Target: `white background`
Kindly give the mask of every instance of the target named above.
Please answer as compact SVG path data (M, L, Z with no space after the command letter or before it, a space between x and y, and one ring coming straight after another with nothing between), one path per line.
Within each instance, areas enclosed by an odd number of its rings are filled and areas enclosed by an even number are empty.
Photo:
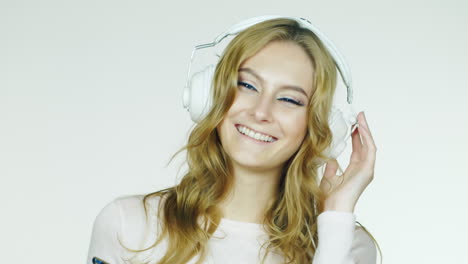
M375 178L360 200L355 212L359 221L373 233L382 247L385 263L468 263L468 234L466 153L468 129L467 84L468 62L468 4L464 1L264 1L192 1L188 2L149 1L10 1L0 0L0 157L1 239L2 263L79 263L85 261L94 218L106 203L121 195L151 192L174 184L183 155L168 167L164 167L172 154L183 145L193 124L181 104L181 95L185 82L189 57L194 46L211 41L221 32L241 20L259 15L276 14L306 17L334 41L347 60L353 74L356 108L365 112L378 149Z

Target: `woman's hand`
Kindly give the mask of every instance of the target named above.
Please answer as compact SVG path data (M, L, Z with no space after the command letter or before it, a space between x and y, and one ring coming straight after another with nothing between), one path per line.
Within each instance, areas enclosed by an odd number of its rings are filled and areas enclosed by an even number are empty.
M357 117L359 126L352 134L352 153L349 165L341 176L336 175L338 164L335 159L327 162L324 174L320 184L320 189L325 193L325 199L322 206L321 211L325 211L330 210L337 211L354 212L354 208L360 196L368 185L374 179L374 168L376 156L376 147L365 117L364 112L360 112Z

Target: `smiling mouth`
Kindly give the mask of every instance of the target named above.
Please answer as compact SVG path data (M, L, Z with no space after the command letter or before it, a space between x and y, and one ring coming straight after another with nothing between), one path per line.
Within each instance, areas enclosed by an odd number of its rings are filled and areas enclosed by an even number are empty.
M271 143L276 141L278 139L274 137L267 134L264 134L253 130L245 126L238 124L235 125L235 126L238 132L250 138L260 142L267 143Z

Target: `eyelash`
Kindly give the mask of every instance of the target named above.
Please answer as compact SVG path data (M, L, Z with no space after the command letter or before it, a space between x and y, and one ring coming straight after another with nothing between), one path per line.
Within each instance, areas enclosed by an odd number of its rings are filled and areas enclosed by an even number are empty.
M238 85L241 85L246 88L250 90L254 90L257 91L254 86L251 85L247 83L240 81L238 81ZM284 100L283 101L291 103L299 106L303 106L305 104L302 104L302 103L292 99L288 98L284 97L286 98L280 98L282 99L286 99Z

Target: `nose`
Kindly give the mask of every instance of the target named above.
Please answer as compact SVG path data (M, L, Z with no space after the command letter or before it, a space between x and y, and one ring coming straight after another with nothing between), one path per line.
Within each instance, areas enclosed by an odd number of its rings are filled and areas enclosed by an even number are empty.
M272 118L272 108L273 106L272 101L269 97L264 94L258 96L254 102L252 102L252 105L249 110L249 113L256 121L261 122L271 122Z

